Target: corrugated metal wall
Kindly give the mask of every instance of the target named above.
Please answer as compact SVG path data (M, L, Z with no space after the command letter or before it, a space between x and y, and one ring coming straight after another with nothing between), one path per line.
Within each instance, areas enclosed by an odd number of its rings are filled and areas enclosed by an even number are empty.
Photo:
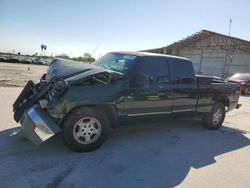
M213 43L213 39L205 39L195 44L195 46L189 47L180 48L177 55L188 58L192 60L197 74L215 75L224 77L239 72L250 72L250 54L241 51L235 50L230 50L222 49L221 46L216 45ZM209 40L209 46L207 40Z
M238 51L236 51L232 53L229 53L229 60L226 68L227 72L227 73L232 74L239 72L250 72L250 54L245 53Z
M221 50L214 50L208 49L194 50L183 49L179 52L179 56L185 57L191 59L193 62L195 69L198 74L202 74L211 75L222 76L223 71L223 67L225 63L225 52Z

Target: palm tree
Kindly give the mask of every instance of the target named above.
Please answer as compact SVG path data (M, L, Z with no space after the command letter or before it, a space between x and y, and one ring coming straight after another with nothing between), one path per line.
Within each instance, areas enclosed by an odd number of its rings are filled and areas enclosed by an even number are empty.
M45 50L46 52L47 46L45 44L43 48L44 48L44 56L45 54Z
M43 44L41 44L41 49L42 53L41 54L45 55L45 52L47 48L47 46Z
M44 45L42 43L41 45L41 49L42 53L40 54L42 54L44 49Z

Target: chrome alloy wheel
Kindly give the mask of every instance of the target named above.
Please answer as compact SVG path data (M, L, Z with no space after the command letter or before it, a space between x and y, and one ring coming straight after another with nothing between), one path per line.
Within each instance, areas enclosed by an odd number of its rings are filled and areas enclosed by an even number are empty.
M217 109L216 113L215 111L213 117L213 121L214 125L217 125L221 120L223 116L223 113L221 109Z
M101 125L99 121L96 118L92 117L85 117L81 119L74 125L73 131L73 135L76 141L82 144L89 144L97 140L99 137L101 133Z

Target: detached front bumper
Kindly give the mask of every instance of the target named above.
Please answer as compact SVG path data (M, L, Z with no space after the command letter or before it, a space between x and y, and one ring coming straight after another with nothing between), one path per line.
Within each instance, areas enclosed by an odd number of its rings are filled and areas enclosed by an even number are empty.
M45 141L56 134L62 130L60 128L45 111L41 109L39 105L34 105L29 109L25 111L20 119L19 123L21 126L22 131L27 137L34 145L38 145Z

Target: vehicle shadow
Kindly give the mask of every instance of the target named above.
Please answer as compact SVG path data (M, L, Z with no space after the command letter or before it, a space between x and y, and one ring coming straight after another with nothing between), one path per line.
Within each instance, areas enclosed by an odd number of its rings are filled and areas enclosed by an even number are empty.
M248 146L250 143L249 139L245 136L246 132L231 128L225 126L216 131L210 131L205 129L198 123L175 123L166 121L155 123L140 123L126 124L119 129L112 132L108 141L99 149L95 151L87 153L77 153L73 152L66 147L62 141L60 133L54 138L38 147L33 146L24 136L18 128L8 129L0 132L0 187L9 187L13 186L24 187L63 187L162 187L173 187L180 184L185 178L191 168L201 168L216 163L216 156L224 154Z

